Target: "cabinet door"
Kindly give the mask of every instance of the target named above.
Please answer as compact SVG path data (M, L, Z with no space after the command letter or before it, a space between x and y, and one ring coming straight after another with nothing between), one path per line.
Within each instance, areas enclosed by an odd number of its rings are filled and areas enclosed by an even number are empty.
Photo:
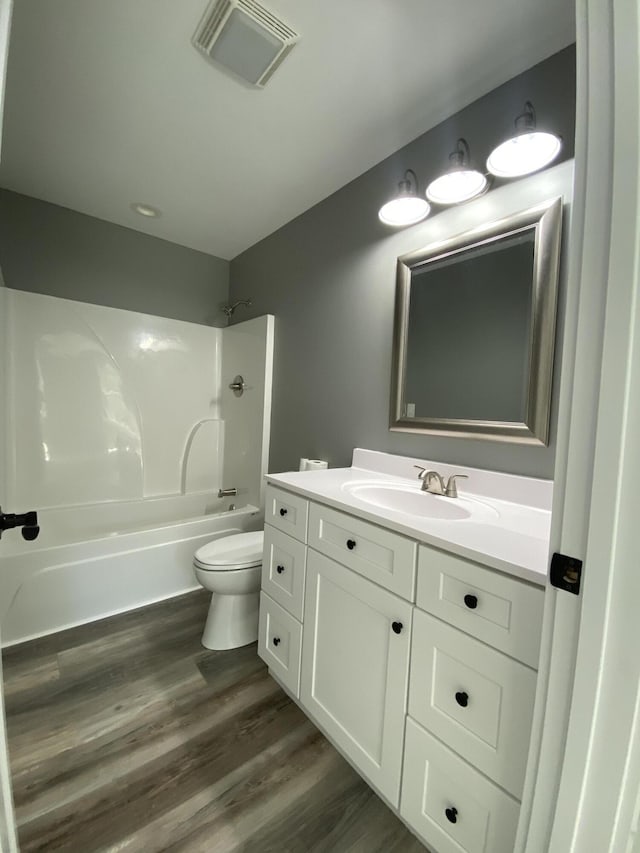
M394 806L398 806L402 757L404 717L406 707L412 610L411 605L331 560L310 550L308 554L303 636L303 660L300 697L302 705L373 786Z

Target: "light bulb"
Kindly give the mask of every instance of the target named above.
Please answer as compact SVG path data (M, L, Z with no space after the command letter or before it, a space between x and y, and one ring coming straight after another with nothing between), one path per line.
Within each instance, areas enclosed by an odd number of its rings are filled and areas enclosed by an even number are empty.
M417 223L426 217L430 211L430 206L425 199L413 194L401 195L391 200L382 206L379 211L379 219L385 224L396 227L404 226Z
M536 171L546 166L556 158L561 148L561 142L558 137L550 133L539 131L535 131L519 135L510 139L496 147L487 160L487 168L494 176L507 178L522 176Z
M476 170L468 169L461 169L446 173L430 183L426 192L426 196L431 202L443 205L461 203L469 200L481 194L486 190L488 182L485 176Z

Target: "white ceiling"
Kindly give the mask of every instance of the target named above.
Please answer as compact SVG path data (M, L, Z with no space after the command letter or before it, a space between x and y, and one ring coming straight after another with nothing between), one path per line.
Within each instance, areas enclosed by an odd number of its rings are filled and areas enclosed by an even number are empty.
M15 0L9 63L0 185L4 187L224 258L233 257L359 175L461 107L574 40L574 0L266 0L265 5L301 34L301 40L264 90L250 89L216 69L197 53L189 41L209 0ZM146 220L130 210L130 202L146 202L164 211L159 220Z

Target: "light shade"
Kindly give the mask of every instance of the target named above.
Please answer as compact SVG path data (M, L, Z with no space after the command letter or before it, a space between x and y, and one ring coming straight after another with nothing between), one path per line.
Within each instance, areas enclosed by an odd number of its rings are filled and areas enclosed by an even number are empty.
M472 168L469 163L469 148L466 140L460 138L456 144L456 148L449 156L451 165L448 171L430 183L426 191L426 195L430 202L444 205L461 203L469 200L483 193L487 189L488 183L487 178L480 172Z
M418 187L416 175L412 170L406 170L404 180L399 182L397 195L380 208L378 216L383 223L394 227L400 227L414 224L426 218L430 211L430 206L426 200L418 194Z
M516 118L515 125L518 134L494 148L487 161L487 168L494 176L507 178L518 177L538 171L552 162L558 155L561 149L561 139L554 134L537 130L534 107L530 102L526 102L524 112Z

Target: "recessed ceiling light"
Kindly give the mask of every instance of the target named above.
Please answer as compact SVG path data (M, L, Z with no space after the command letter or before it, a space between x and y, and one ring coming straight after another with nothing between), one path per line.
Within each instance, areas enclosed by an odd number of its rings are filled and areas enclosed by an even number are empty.
M157 218L161 216L161 211L157 208L147 204L141 203L132 203L130 206L133 211L145 217L150 218Z

